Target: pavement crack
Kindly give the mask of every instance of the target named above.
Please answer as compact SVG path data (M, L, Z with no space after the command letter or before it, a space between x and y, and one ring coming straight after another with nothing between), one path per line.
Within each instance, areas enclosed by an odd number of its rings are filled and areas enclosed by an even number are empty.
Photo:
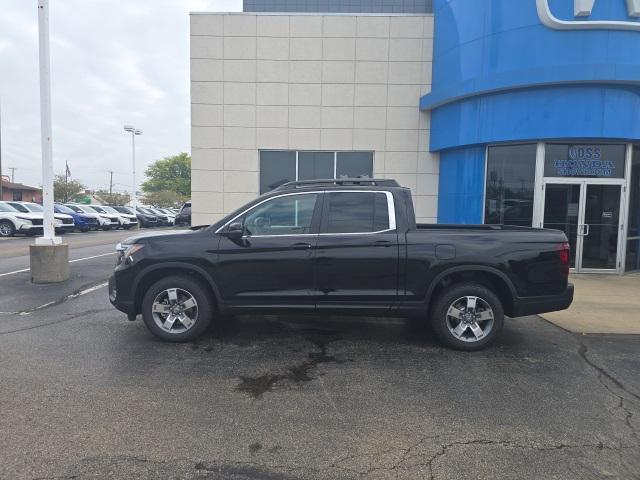
M110 309L92 309L76 314L71 315L54 321L42 323L36 325L32 325L27 327L23 327L11 330L0 332L0 335L6 335L40 328L48 326L56 325L61 323L73 320L77 318L85 316L90 314L104 312L112 310Z
M13 313L16 315L29 315L35 312L41 311L45 309L65 303L67 301L92 292L98 289L108 285L107 278L98 283L94 283L82 286L76 289L70 293L60 298L46 303L28 310Z
M640 400L640 395L631 391L603 367L598 365L587 356L588 348L582 341L578 340L578 354L586 364L596 371L598 381L610 394L618 400L616 407L624 413L624 423L638 443L640 443L640 434L634 426L632 420L634 414L628 406L629 402L623 395L616 392L608 383L604 381L605 378L615 386L619 390L625 393L636 400Z

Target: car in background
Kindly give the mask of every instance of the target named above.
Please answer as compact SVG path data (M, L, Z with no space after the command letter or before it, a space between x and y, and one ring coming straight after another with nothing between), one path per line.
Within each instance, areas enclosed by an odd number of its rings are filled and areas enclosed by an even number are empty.
M122 214L135 215L139 222L140 226L145 228L154 227L158 225L158 219L154 214L142 212L139 207L136 208L135 213L132 207L118 206L112 206L115 210Z
M111 221L105 216L100 214L93 209L89 208L89 205L68 203L69 204L63 204L75 212L89 217L95 218L98 223L98 228L106 231L111 229Z
M155 207L143 207L155 214L158 218L160 224L164 226L173 226L175 222L175 216L162 211L163 210Z
M138 218L126 207L105 205L101 205L101 208L110 213L116 214L123 218L126 222L123 227L126 230L136 227L138 224Z
M149 210L143 207L137 206L136 211L142 227L153 227L160 226L161 222L157 215Z
M175 225L191 225L191 201L187 201L189 202L184 203L176 216Z
M129 220L120 215L119 212L112 209L107 210L107 208L101 205L92 204L88 206L91 208L101 215L102 215L109 219L111 228L116 229L120 228L125 229L129 229Z
M73 218L75 225L75 229L82 232L87 232L91 230L96 230L99 228L99 224L97 218L88 215L84 213L79 213L61 203L54 203L54 212L58 214L64 214L69 215Z
M68 232L73 232L75 229L75 223L72 216L64 213L56 213L54 208L54 217L56 221L54 224L55 232L61 234ZM7 201L6 203L23 213L36 213L43 217L43 208L40 204L29 202Z
M38 233L42 233L43 217L41 214L23 212L13 207L5 202L0 201L0 237L11 237L17 233L29 235L34 235Z
M157 210L167 215L172 226L173 225L175 224L176 211L175 213L172 209L166 208L154 207L154 210Z

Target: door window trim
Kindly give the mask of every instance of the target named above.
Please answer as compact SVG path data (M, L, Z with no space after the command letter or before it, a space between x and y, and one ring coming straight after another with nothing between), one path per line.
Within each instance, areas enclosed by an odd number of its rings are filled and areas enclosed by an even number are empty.
M387 208L388 212L389 228L380 231L372 232L334 233L325 232L321 233L291 234L271 235L259 235L243 236L243 238L278 237L293 237L326 236L336 236L367 235L377 234L395 231L397 227L395 209L395 204L393 195L390 191L370 190L323 190L319 191L312 191L285 193L267 198L249 207L226 222L213 233L217 234L220 233L236 220L261 205L272 200L284 197L299 195L317 194L320 201L320 208L323 208L324 194L329 193L384 193L387 199ZM314 212L318 209L318 203L316 203L316 209Z
M371 235L391 232L395 231L397 227L396 223L395 206L394 198L392 193L388 191L372 190L327 190L324 194L337 193L381 193L385 194L387 201L387 208L389 228L377 231L367 232L355 232L339 233L323 232L324 213L325 215L327 211L326 207L323 210L323 217L321 220L321 236L341 236L364 235Z

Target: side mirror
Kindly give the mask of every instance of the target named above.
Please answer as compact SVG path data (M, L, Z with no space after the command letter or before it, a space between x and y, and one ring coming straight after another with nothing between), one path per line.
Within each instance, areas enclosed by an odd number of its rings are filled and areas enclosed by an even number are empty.
M227 228L224 233L224 235L231 239L235 239L236 240L242 238L243 234L244 234L244 230L242 222L232 222Z

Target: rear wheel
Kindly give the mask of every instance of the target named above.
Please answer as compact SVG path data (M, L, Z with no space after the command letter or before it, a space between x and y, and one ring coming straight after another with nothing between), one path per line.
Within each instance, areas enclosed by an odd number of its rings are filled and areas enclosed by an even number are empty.
M9 237L14 235L16 230L14 225L11 221L7 220L3 220L1 221L0 222L0 237Z
M495 340L503 328L504 313L502 304L493 291L483 285L474 283L463 283L444 290L436 299L431 312L430 322L436 336L445 344L459 350L473 351L485 348Z
M193 340L201 335L211 324L213 312L213 305L208 291L198 282L188 277L182 276L170 276L157 282L151 286L144 296L142 304L142 315L147 328L155 335L165 341L178 342L184 342Z

